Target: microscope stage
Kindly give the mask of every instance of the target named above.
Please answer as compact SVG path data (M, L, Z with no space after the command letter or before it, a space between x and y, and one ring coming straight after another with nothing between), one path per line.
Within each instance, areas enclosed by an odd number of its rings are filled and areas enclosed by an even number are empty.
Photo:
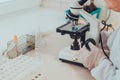
M61 26L56 29L56 32L60 32L62 34L79 34L79 36L82 32L89 31L89 23L77 25L77 30L72 29L74 28L74 26L72 22L69 22Z

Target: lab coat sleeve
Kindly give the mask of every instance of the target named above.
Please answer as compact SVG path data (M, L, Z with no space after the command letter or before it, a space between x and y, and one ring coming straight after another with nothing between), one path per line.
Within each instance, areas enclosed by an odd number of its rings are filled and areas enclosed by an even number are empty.
M97 80L120 80L120 70L118 69L113 65L112 64L108 59L103 59L105 60L100 61L99 65L93 69L91 71L92 76Z

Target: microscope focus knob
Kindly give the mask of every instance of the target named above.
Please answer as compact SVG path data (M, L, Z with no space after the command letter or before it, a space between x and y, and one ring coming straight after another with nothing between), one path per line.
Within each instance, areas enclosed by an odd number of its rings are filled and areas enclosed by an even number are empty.
M90 52L91 50L89 46L89 42L90 42L95 45L96 45L96 43L94 39L90 38L85 41L85 46Z

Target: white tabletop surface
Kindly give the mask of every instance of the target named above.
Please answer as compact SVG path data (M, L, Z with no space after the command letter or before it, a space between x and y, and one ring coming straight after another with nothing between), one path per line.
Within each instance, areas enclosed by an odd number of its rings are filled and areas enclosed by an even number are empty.
M72 41L69 37L68 35L61 36L60 34L55 32L54 30L53 32L47 35L44 39L45 43L46 42L45 46L42 47L28 53L29 55L39 57L41 60L42 65L41 63L40 73L44 76L44 80L93 80L95 79L91 76L89 71L79 66L67 63L61 62L58 58L59 51L63 48L70 45L72 42Z

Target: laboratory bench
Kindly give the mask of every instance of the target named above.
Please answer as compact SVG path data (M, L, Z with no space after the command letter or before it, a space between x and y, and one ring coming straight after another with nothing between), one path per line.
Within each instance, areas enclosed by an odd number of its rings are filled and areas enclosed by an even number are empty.
M40 58L41 66L39 69L40 72L39 73L43 76L39 79L42 80L42 79L45 80L95 80L91 75L89 71L86 69L78 65L76 65L60 61L58 57L58 55L61 49L63 49L65 47L70 46L71 42L72 44L72 39L70 39L69 35L63 35L63 36L60 34L55 32L57 31L54 30L52 31L47 35L43 37L45 38L41 39L44 40L44 44L43 44L39 47L38 47L34 50L27 53L26 55L30 56L34 56L35 57ZM37 78L36 80L38 80Z

